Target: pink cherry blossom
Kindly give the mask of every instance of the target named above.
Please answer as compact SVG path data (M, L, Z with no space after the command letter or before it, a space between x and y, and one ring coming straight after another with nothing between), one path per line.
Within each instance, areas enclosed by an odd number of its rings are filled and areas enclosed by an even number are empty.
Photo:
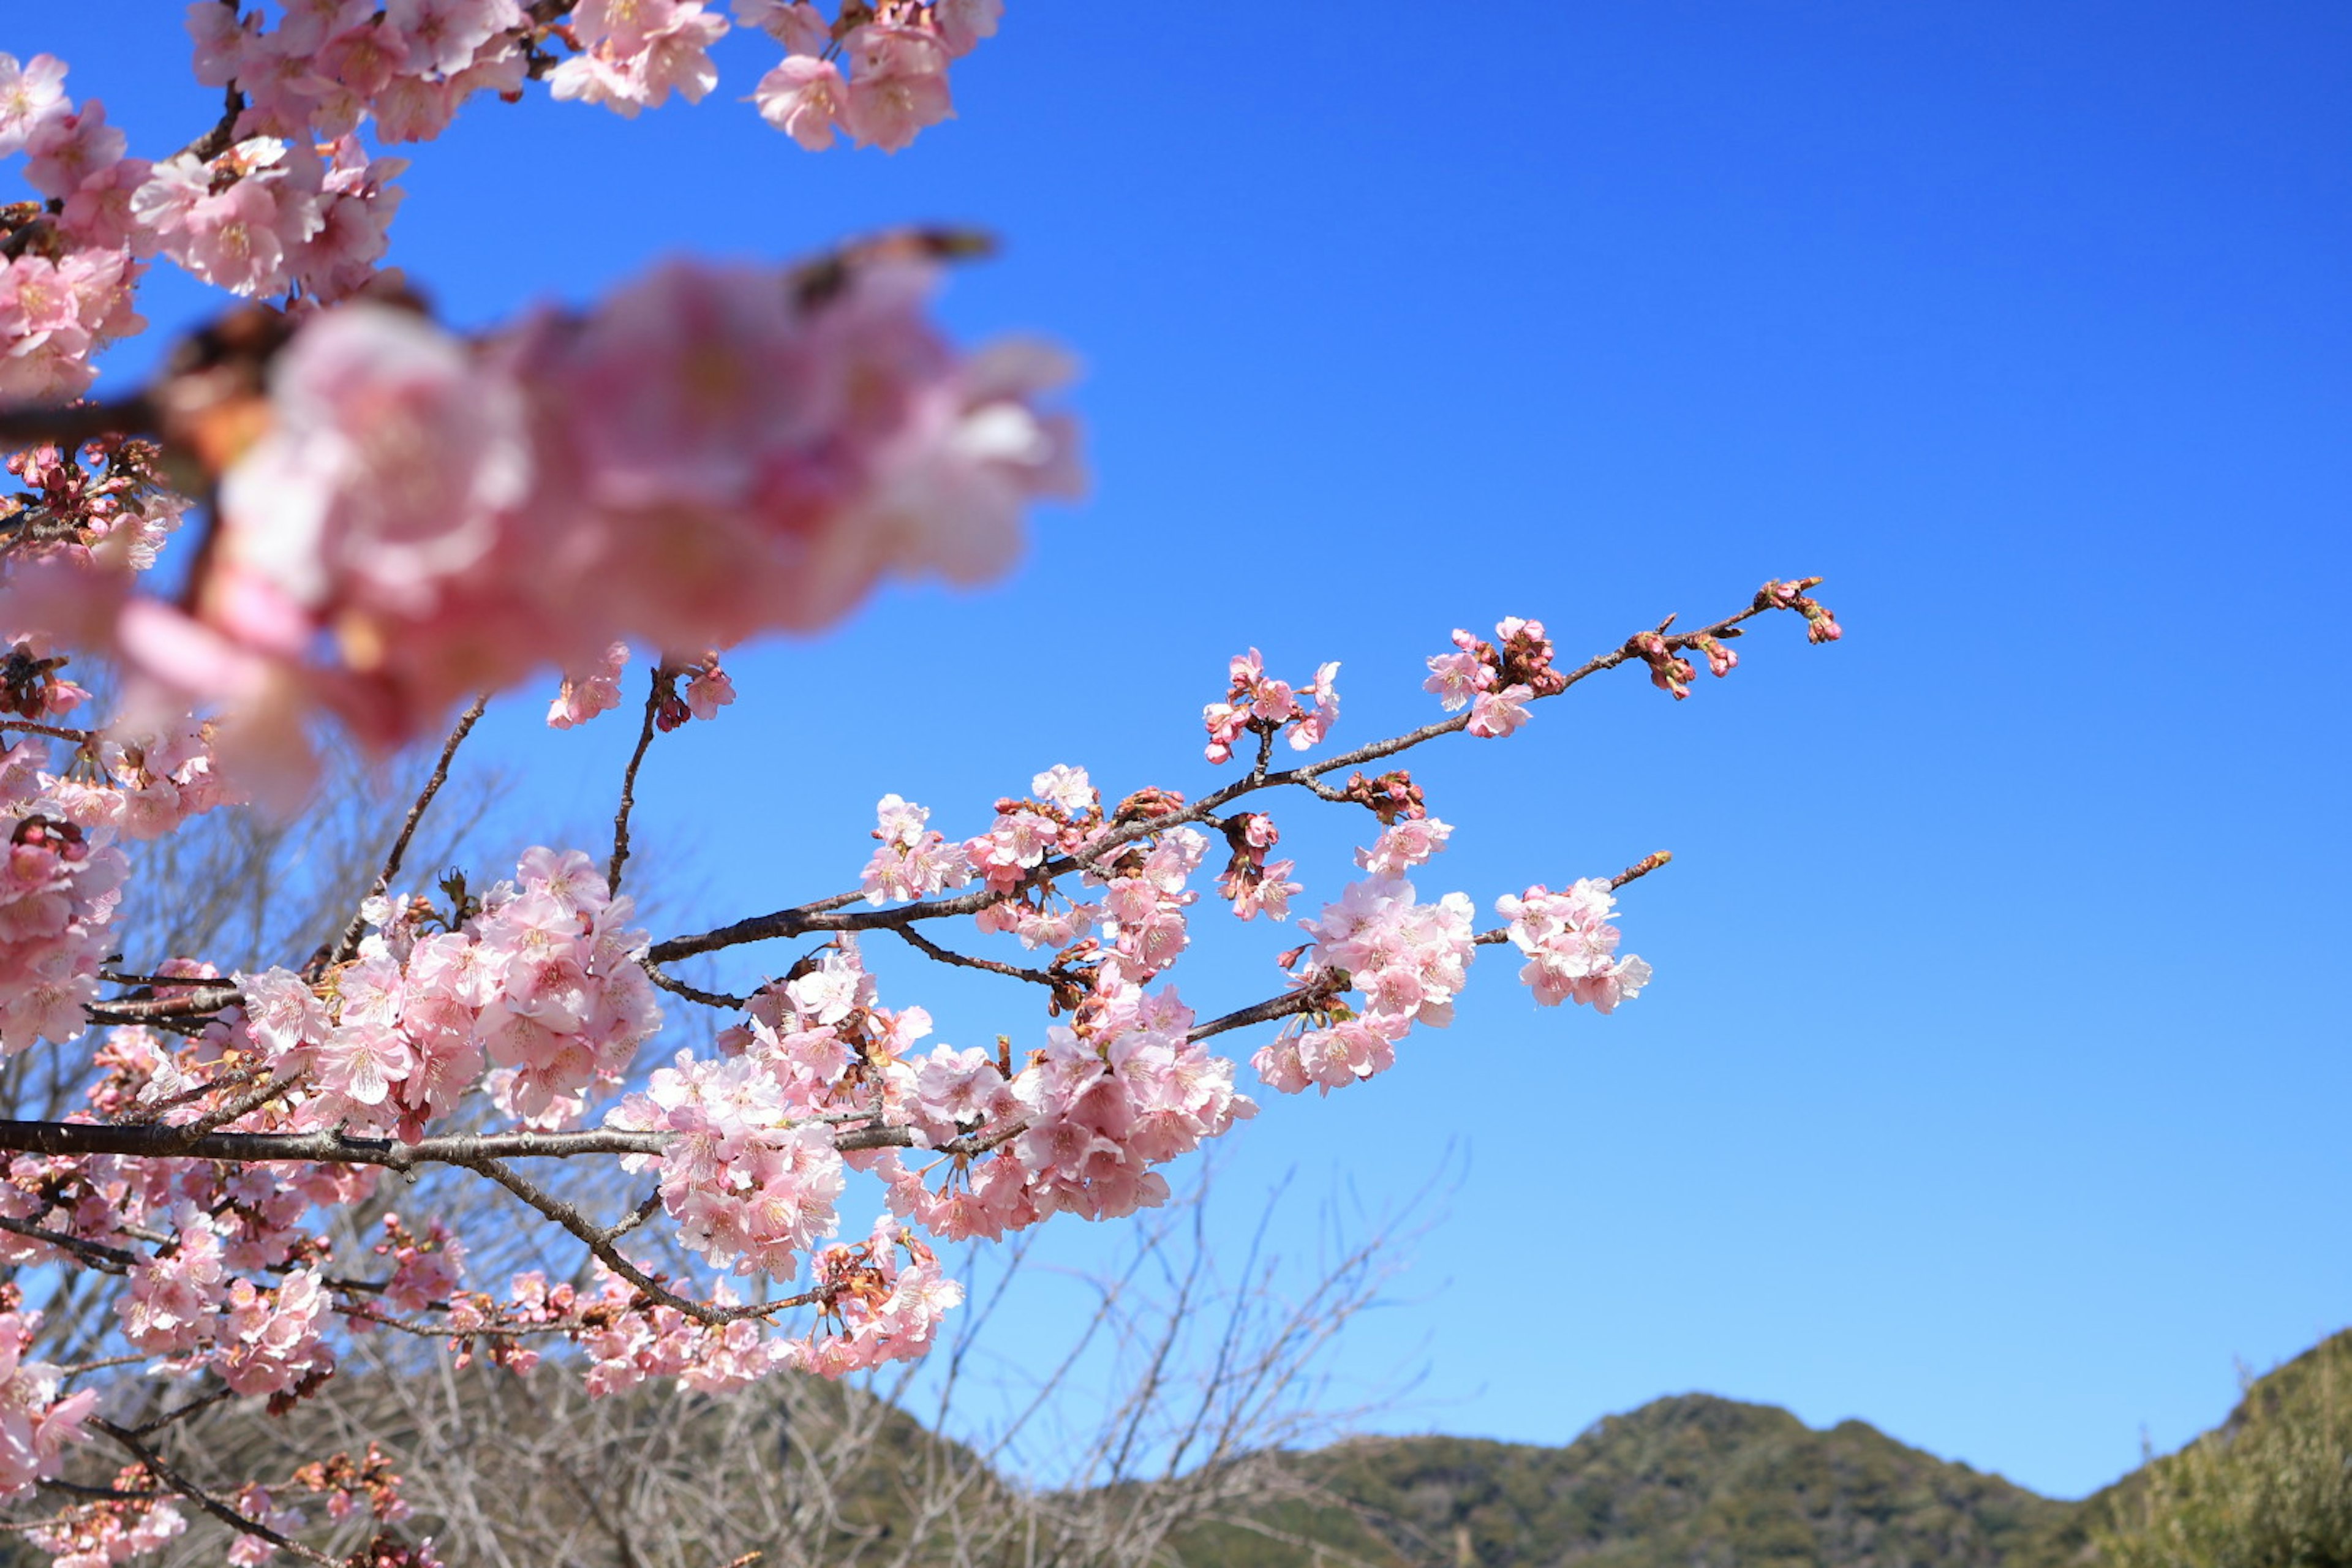
M1496 900L1496 910L1510 921L1508 937L1529 958L1519 976L1543 1005L1556 1005L1566 999L1593 1006L1598 1013L1610 1014L1620 1002L1636 996L1651 977L1651 966L1637 956L1615 954L1621 933L1607 919L1614 905L1614 893L1606 880L1585 878L1562 893L1553 894L1540 884Z
M24 1359L40 1324L40 1314L10 1310L0 1313L0 1500L14 1499L59 1473L66 1444L82 1439L82 1423L94 1414L99 1392L89 1387L60 1398L63 1373L49 1363Z
M1523 725L1529 716L1526 705L1534 695L1530 688L1523 684L1513 684L1496 691L1481 691L1474 698L1467 732L1480 738L1496 738L1507 736Z
M546 721L550 728L571 729L618 706L621 700L620 682L631 656L627 643L615 641L608 647L600 664L582 673L565 676L557 698L551 703Z
M67 112L70 106L61 86L68 70L64 63L47 53L37 55L21 65L14 55L0 53L0 157L23 150L37 129L50 117Z

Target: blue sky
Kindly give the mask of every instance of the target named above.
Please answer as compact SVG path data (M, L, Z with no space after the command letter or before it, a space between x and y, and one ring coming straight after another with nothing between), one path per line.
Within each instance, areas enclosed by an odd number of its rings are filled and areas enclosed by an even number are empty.
M1629 892L1622 926L1659 978L1617 1017L1537 1010L1490 951L1452 1031L1417 1033L1395 1073L1323 1102L1269 1105L1222 1178L1243 1215L1282 1173L1388 1207L1465 1163L1393 1307L1350 1329L1340 1371L1362 1384L1422 1368L1418 1397L1380 1424L1559 1443L1601 1414L1693 1387L1786 1405L1816 1424L1851 1416L2052 1493L2080 1494L2221 1416L2240 1363L2265 1368L2352 1317L2343 935L2345 710L2337 672L2352 471L2352 13L2324 5L1538 5L1510 14L1014 4L1003 35L958 70L960 118L900 155L801 153L742 104L767 46L730 39L713 100L628 121L574 105L478 103L415 161L394 253L459 321L488 321L549 293L583 298L677 249L776 258L889 222L960 219L1003 233L1004 258L957 276L944 307L959 331L1045 331L1082 355L1095 497L1041 517L1026 564L987 594L893 591L830 637L745 651L738 707L656 751L645 836L685 929L846 886L881 792L925 801L955 833L1050 762L1084 763L1107 787L1208 787L1196 716L1245 645L1287 672L1341 658L1345 744L1428 717L1420 665L1453 627L1537 615L1580 657L1670 611L1711 618L1771 575L1822 574L1849 636L1827 650L1768 624L1734 677L1675 705L1631 674L1581 689L1507 744L1456 742L1419 770L1455 842L1422 885L1493 896L1675 850L1675 866ZM112 1L12 14L0 47L58 52L146 153L208 123L213 95L186 83L175 7ZM492 733L551 820L606 815L620 723L542 739L513 710ZM1265 990L1278 935L1240 927L1178 973L1204 1008ZM1037 1026L1011 997L929 987L950 1040ZM1354 824L1289 811L1317 897L1336 890ZM199 289L159 275L149 313L166 326L208 307Z

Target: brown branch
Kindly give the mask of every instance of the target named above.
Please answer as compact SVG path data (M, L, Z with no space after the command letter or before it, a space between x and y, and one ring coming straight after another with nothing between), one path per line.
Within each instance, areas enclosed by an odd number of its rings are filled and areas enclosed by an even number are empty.
M670 976L657 965L649 962L642 965L648 977L656 986L700 1005L724 1011L737 1012L748 1007L749 998L705 990Z
M470 1166L498 1183L520 1200L585 1244L593 1256L655 1302L672 1308L710 1328L746 1319L761 1317L820 1300L822 1291L813 1291L768 1302L725 1307L701 1302L675 1292L622 1254L614 1244L614 1237L634 1226L634 1220L611 1226L598 1226L573 1205L543 1191L497 1160L482 1160Z
M39 1241L71 1252L106 1273L123 1273L139 1259L132 1253L73 1236L47 1229L24 1220L0 1215L0 1230Z
M12 731L37 734L53 739L71 742L87 746L95 737L95 731L79 730L31 721L20 719L0 718L0 731Z
M89 1005L92 1012L102 1011L110 1023L125 1023L207 1016L243 1001L241 994L233 986L225 993L216 992L202 996L177 997L105 999Z
M1196 1026L1188 1032L1187 1040L1196 1042L1231 1030L1328 1008L1338 994L1308 987L1255 1004Z
M674 695L676 675L665 662L655 665L637 741L624 773L615 814L614 843L607 871L608 892L618 895L624 868L630 854L630 821L635 804L635 787L637 776L656 731L656 721L666 696Z
M234 1389L225 1386L173 1409L130 1430L134 1436L144 1438L163 1428L200 1411L236 1396Z
M192 990L207 990L236 991L239 987L235 980L225 977L187 977L131 973L101 969L99 976L108 983L127 987L147 989L177 988Z
M0 1121L0 1149L66 1157L109 1154L139 1158L186 1157L243 1163L292 1162L374 1165L404 1173L429 1164L471 1165L486 1158L570 1157L587 1154L659 1154L670 1140L669 1133L603 1129L570 1132L445 1135L411 1142L354 1138L334 1130L304 1133L208 1132L191 1141L183 1128L70 1122Z
M245 95L233 80L226 89L224 110L221 117L212 128L180 150L183 154L193 154L201 162L209 162L235 145L235 123L247 106Z
M101 436L157 433L162 426L158 408L143 395L105 403L82 403L62 407L23 406L0 409L0 447L12 447L52 444L69 450Z
M486 691L478 696L462 714L446 741L434 770L410 810L372 887L369 899L388 893L423 816L447 778L457 751L486 710L490 694ZM355 911L320 967L348 961L357 952L366 923L363 915Z
M1628 884L1661 868L1672 861L1673 856L1671 851L1657 851L1644 858L1611 879L1610 886L1613 889L1621 889Z
M898 936L934 960L953 965L978 969L1051 987L1058 987L1067 983L1043 970L1030 969L954 952L933 942L911 927L901 926L894 928Z
M93 1416L89 1423L131 1454L145 1469L166 1487L193 1502L208 1514L241 1532L253 1535L303 1560L328 1568L339 1568L336 1561L245 1515L188 1479L139 1439L138 1435L102 1418Z

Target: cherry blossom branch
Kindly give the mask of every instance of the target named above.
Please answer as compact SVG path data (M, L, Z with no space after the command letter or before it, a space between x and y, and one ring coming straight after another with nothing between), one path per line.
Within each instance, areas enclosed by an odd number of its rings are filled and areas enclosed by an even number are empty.
M709 1328L739 1321L769 1316L775 1312L809 1304L822 1299L823 1291L812 1291L767 1302L726 1307L701 1302L672 1291L656 1278L632 1262L614 1244L615 1238L642 1221L635 1216L611 1226L599 1226L572 1205L537 1187L498 1160L485 1159L470 1165L585 1244L592 1255L652 1300L679 1311Z
M414 1321L371 1311L354 1303L337 1303L333 1310L342 1316L422 1338L439 1340L486 1338L518 1339L545 1335L564 1335L589 1326L584 1320L570 1319L527 1324L484 1324L461 1330L449 1326Z
M96 737L92 731L49 725L14 718L0 718L0 730L37 734L49 738L86 746Z
M728 1012L740 1012L748 1005L749 998L707 990L677 979L650 961L642 964L647 976L656 986L703 1005Z
M1311 988L1295 991L1246 1006L1192 1027L1187 1034L1187 1040L1196 1042L1235 1029L1328 1008L1338 994L1334 991L1318 991Z
M1195 1042L1238 1028L1327 1009L1346 986L1334 984L1323 988L1307 987L1261 1001L1196 1026L1188 1032L1187 1039ZM1658 851L1645 857L1610 879L1612 889L1621 888L1671 863L1672 852ZM1507 925L1475 933L1470 940L1475 945L1497 945L1511 940Z
M696 935L676 937L652 945L649 958L663 963L756 942L792 938L820 931L895 931L903 934L916 921L971 914L1056 877L1092 869L1108 857L1143 837L1213 817L1231 802L1264 788L1302 786L1328 800L1347 800L1345 793L1319 783L1323 775L1390 757L1468 727L1472 715L1466 711L1297 768L1265 773L1262 765L1269 748L1261 744L1261 765L1196 802L1111 828L1079 853L1045 860L1020 884L1009 889L978 889L961 894L877 909L847 910L864 895L856 891L744 920ZM1736 636L1742 623L1780 606L1760 592L1749 605L1693 632L1664 636L1674 617L1565 673L1559 689L1529 700L1541 701L1596 675L1643 657L1636 644L1643 637L1658 637L1668 652L1685 651L1710 638Z
M625 865L630 855L630 822L635 804L635 787L638 773L656 731L656 723L666 695L675 695L675 674L666 663L656 663L653 672L637 742L625 770L614 820L614 844L606 876L608 892L618 894Z
M194 1503L208 1514L243 1533L252 1535L304 1561L331 1568L339 1568L337 1561L247 1516L187 1479L147 1446L134 1433L101 1417L92 1417L88 1423L131 1453L146 1470L167 1488Z
M477 696L460 717L445 743L435 768L408 813L370 890L369 899L387 894L425 812L447 779L457 749L485 712L490 695L488 690ZM349 960L356 952L367 923L363 915L356 910L327 953L322 967Z
M446 1135L409 1142L353 1138L334 1130L305 1133L210 1132L190 1140L183 1128L70 1122L0 1121L0 1149L68 1157L104 1153L139 1158L182 1157L246 1163L285 1162L375 1165L404 1173L427 1163L469 1166L483 1159L575 1156L588 1154L659 1154L672 1135L606 1129L569 1132Z
M73 1253L103 1272L122 1274L139 1260L132 1253L67 1234L50 1230L14 1217L0 1215L0 1230L42 1242Z
M896 934L936 961L957 966L973 968L1058 989L1066 987L1069 982L1044 970L1031 969L955 952L934 942L910 926L894 927Z

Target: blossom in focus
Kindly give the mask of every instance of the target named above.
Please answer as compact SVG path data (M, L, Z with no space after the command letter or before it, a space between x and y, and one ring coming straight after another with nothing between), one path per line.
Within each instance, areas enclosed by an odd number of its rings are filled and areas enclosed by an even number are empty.
M1591 1005L1604 1015L1637 994L1651 978L1651 966L1636 955L1616 955L1621 932L1607 921L1616 900L1607 880L1584 878L1559 894L1537 884L1519 895L1498 898L1496 909L1509 921L1508 937L1529 959L1519 973L1542 1005L1556 1005L1565 1000Z

